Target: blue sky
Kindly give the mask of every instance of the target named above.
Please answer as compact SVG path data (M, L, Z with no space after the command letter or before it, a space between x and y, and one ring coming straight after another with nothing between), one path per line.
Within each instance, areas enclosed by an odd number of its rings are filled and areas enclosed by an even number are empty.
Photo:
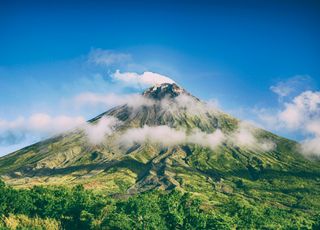
M86 91L99 94L114 93L122 94L142 90L132 87L124 86L113 81L111 76L118 69L122 72L134 72L141 74L145 71L150 71L170 77L196 96L204 100L214 99L218 101L220 108L243 119L251 120L274 132L299 141L313 140L319 136L317 132L302 127L310 125L304 121L295 126L283 122L286 113L293 105L300 109L297 101L301 98L315 100L318 107L314 112L302 107L302 118L312 117L311 122L318 122L320 103L317 98L320 87L320 3L314 1L112 1L0 1L0 151L4 153L46 137L50 134L45 130L26 128L17 121L25 122L35 114L47 114L51 119L62 116L90 118L108 108L101 106L86 108L75 108L69 100ZM118 59L110 64L98 64L89 58L100 52L105 56L112 55ZM280 119L284 128L278 129L279 123ZM313 94L302 94L309 91Z

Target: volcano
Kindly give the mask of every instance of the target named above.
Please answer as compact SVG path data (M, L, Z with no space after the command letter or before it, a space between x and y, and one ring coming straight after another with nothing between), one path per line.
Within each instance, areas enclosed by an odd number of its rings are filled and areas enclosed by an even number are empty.
M228 196L235 196L250 200L264 200L273 205L294 206L311 210L320 210L320 166L318 162L305 159L299 152L299 144L239 120L200 100L176 84L165 83L151 87L128 103L111 109L88 121L86 125L29 146L0 158L0 175L7 184L19 188L31 187L35 185L62 185L71 186L82 183L87 189L93 189L114 195L130 195L156 189L188 191L212 204L223 202Z

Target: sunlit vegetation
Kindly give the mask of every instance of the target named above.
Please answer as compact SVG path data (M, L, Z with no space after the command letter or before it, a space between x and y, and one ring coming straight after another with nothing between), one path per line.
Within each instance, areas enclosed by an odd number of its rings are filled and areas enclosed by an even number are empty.
M195 112L188 109L164 109L158 103L152 106L144 106L134 109L127 106L116 107L103 114L115 117L122 122L122 127L98 145L92 145L83 131L75 130L37 143L0 158L0 176L6 183L0 182L0 229L161 229L319 229L320 195L320 161L310 161L300 154L299 144L261 129L255 129L253 145L237 144L233 139L240 125L237 119L218 111ZM142 143L131 143L131 138L128 138L130 145L120 144L118 140L128 129L141 128L147 126L169 125L170 129L186 130L186 135L196 129L201 131L200 139L219 130L229 137L214 148L200 142L179 142L166 145L163 141L164 137L157 132L153 133L152 137L162 142L154 142L148 138ZM272 142L272 148L264 149L260 145L266 141ZM98 122L102 114L89 121L93 123Z
M128 197L112 197L108 195L98 194L91 190L85 190L82 185L71 188L61 187L34 187L30 189L15 189L0 182L0 212L1 218L0 223L1 229L129 229L223 229L320 229L320 215L309 215L303 212L258 204L254 205L232 196L225 204L218 206L206 206L199 199L192 196L188 193L183 193L175 190L168 192L154 191Z

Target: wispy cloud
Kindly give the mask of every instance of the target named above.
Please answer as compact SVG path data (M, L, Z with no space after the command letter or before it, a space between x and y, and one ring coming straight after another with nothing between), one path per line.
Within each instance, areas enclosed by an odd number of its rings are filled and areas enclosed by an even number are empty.
M99 105L105 106L105 108L126 104L131 107L138 107L144 105L151 105L155 102L139 94L116 94L112 93L104 94L100 94L89 92L86 93L83 93L76 96L72 101L73 102L75 106L79 107L86 106L90 107L91 106L101 106Z
M281 109L263 109L255 110L257 117L264 127L266 127L272 130L285 130L290 133L291 132L297 132L306 137L302 142L302 152L307 155L313 155L320 156L320 147L318 143L320 142L320 91L305 91L294 97L291 101L285 102L281 102Z
M270 88L271 91L278 95L279 101L278 107L246 109L244 111L246 115L250 114L255 122L260 126L269 130L288 135L298 135L302 139L300 152L307 156L320 157L320 97L320 91L315 91L309 90L314 84L312 78L308 75L297 75L284 81L279 82ZM244 137L245 135L239 135Z
M278 83L270 87L270 90L274 92L276 94L281 98L291 95L300 91L304 91L308 89L312 79L309 75L296 75L286 80L278 82Z
M26 72L22 71L15 73L21 75L21 82L28 84L26 95L26 100L21 100L21 104L2 106L3 111L7 110L11 108L13 112L2 115L4 119L0 120L0 146L16 145L32 139L33 142L73 128L79 124L83 123L97 114L107 110L111 107L123 104L127 104L132 107L136 107L142 105L150 105L151 102L137 93L143 88L147 87L151 84L155 84L165 82L174 82L169 77L153 72L141 72L147 69L140 63L136 63L131 54L126 52L119 52L115 50L92 49L88 54L74 59L56 63L47 64L34 69L31 66ZM51 79L50 84L46 84L47 87L39 86L44 73ZM63 81L59 81L56 85L51 84L55 78L58 74ZM23 114L25 110L29 115L22 115L15 119L17 112ZM32 76L26 79L25 75ZM25 104L31 104L27 108ZM9 76L11 72L5 73ZM68 114L66 116L59 114ZM77 116L78 113L83 116ZM34 81L30 83L30 79ZM133 71L140 71L139 73Z
M108 67L114 65L118 65L120 64L132 62L132 57L130 54L126 53L117 52L110 50L96 49L92 49L89 54L88 57L88 61L97 65L100 65Z
M280 121L284 123L288 128L295 129L300 128L304 126L311 121L315 120L320 118L320 92L305 91L299 95L294 98L292 102L285 104L284 110L279 113L279 117Z
M203 146L208 147L214 150L214 149L225 141L226 137L224 133L219 129L211 133L206 133L201 131L197 129L193 129L195 130L192 130L191 134L187 135L187 143L197 144Z
M145 126L141 128L133 128L128 130L120 136L120 144L127 146L131 146L136 143L141 144L147 142L159 144L166 146L170 146L183 144L187 143L196 144L214 149L225 140L225 136L219 129L212 133L205 133L197 129L195 129L188 133L184 130L177 130L165 125L161 126L155 126L151 127L149 126Z
M11 121L7 120L0 120L0 132L12 131L13 133L15 130L22 131L26 131L37 132L42 133L53 134L69 130L85 122L84 118L80 116L73 117L61 115L59 116L51 116L47 114L43 113L36 113L26 118L24 117L20 117L16 119Z
M186 135L185 137L185 132L176 130L170 127L163 125L165 126L154 126L156 127L145 126L141 128L133 128L128 130L122 135L120 139L120 143L126 145L126 146L130 146L136 143L140 144L149 141L153 143L157 143L162 144L166 146L174 145L183 143L185 141Z
M164 98L160 101L160 105L163 110L165 111L169 111L173 113L179 113L179 111L181 111L185 110L188 114L193 115L201 115L205 114L209 112L217 112L218 110L217 106L218 106L217 101L215 101L211 100L206 102L200 101L197 99L189 95L185 94L181 94L179 95L173 99Z
M114 80L119 81L129 86L139 88L143 88L149 86L165 83L175 83L175 81L168 77L154 72L144 72L140 74L133 72L125 72L121 73L120 70L116 70L116 71L112 76Z
M259 139L255 136L258 134L258 129L254 126L251 124L247 122L240 122L238 126L238 129L230 135L230 141L235 145L242 147L246 147L252 149L256 149L265 151L269 151L273 150L276 146L277 145L273 142L269 140L263 139Z
M112 134L115 130L121 123L117 118L110 116L104 116L99 119L97 123L87 123L81 126L81 129L84 130L89 142L93 144L98 144L102 142L106 137L107 136Z
M120 135L119 143L128 146L138 143L150 142L168 146L184 144L195 144L213 149L226 141L238 146L267 151L274 149L274 144L263 140L257 140L256 135L255 128L245 123L241 123L236 131L227 135L218 129L211 133L207 133L195 128L191 130L177 129L167 126L146 126L138 128L130 128ZM84 131L88 139L89 143L96 145L104 142L108 136L112 135L122 123L117 118L109 116L104 116L95 123L86 123L82 117L77 117L59 116L53 117L47 114L42 113L34 114L27 118L21 117L12 121L0 120L0 133L8 132L13 132L15 138L19 138L19 134L29 133L35 133L45 135L50 135L70 130L76 128ZM215 111L209 106L188 95L182 95L172 100L170 104L168 99L164 99L160 101L151 100L140 95L125 95L127 96L87 94L76 98L78 103L86 103L90 104L99 103L111 104L124 103L135 108L143 106L152 106L156 104L164 109L173 112L184 110L189 114L194 115L199 115Z
M241 123L238 129L234 133L225 134L219 129L218 129L211 133L207 133L195 128L190 131L175 129L165 125L159 126L153 126L151 127L146 125L141 128L132 128L127 130L120 136L119 143L124 146L129 147L137 143L141 144L146 142L160 144L164 146L171 146L185 144L194 144L209 148L213 150L224 142L228 142L233 145L247 148L252 150L267 151L272 151L276 147L275 143L269 140L256 138L257 130L253 127L247 124Z
M27 117L22 116L14 120L8 120L0 119L0 141L1 149L12 149L7 147L11 145L21 146L18 144L23 143L27 140L32 139L31 137L41 138L67 131L79 126L85 124L85 119L80 116L71 117L62 115L58 116L51 116L47 114L43 113L37 113ZM1 154L5 153L0 153Z
M320 156L320 145L317 143L320 143L320 92L318 91L314 92L310 91L306 91L295 97L291 103L285 104L284 110L279 113L279 119L282 124L287 128L293 130L297 130L312 136L302 142L302 149L305 154L311 155L315 155Z

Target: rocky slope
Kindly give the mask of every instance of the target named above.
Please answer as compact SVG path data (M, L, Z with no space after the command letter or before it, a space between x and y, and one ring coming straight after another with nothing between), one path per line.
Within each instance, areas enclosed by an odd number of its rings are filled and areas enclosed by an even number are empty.
M297 143L244 123L206 104L175 84L163 84L149 88L132 103L116 107L90 120L90 127L100 126L110 123L103 123L106 118L116 119L116 124L111 127L100 142L91 142L85 128L79 128L35 144L0 158L0 174L5 182L16 187L30 187L34 185L67 185L82 184L86 187L116 195L131 194L153 189L176 190L188 191L213 205L221 203L232 195L249 201L294 208L304 209L311 212L320 208L320 164L306 159L298 152L299 147Z

